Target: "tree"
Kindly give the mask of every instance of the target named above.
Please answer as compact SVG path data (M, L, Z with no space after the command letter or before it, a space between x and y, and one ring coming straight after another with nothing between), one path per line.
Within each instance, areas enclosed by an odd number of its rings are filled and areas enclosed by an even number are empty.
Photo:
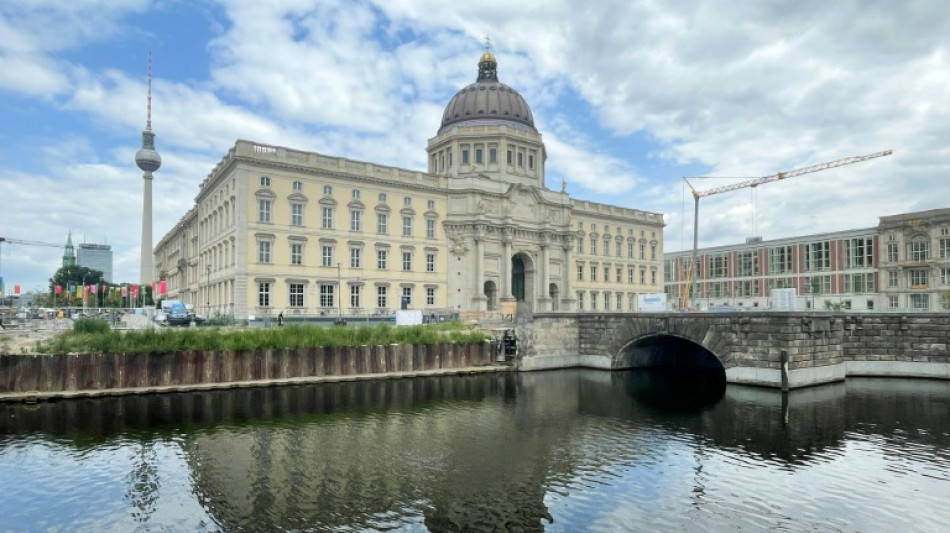
M50 294L54 294L56 286L62 287L62 300L64 304L69 304L75 300L82 301L75 297L75 291L70 291L70 287L98 284L103 283L103 272L98 270L73 265L61 267L50 280Z

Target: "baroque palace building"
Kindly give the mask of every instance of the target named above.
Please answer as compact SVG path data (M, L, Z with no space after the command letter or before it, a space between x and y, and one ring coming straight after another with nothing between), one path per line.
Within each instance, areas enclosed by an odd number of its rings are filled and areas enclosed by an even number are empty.
M497 61L487 47L479 62L477 81L460 90L446 106L438 133L428 141L428 169L424 173L239 139L201 184L194 205L154 248L158 277L166 281L167 298L178 299L209 314L230 313L240 319L268 316L341 316L389 314L403 306L427 312L482 313L513 309L512 302L523 302L540 311L636 311L637 294L662 292L663 216L659 213L572 199L565 189L553 190L545 187L545 147L528 104L518 92L497 80Z
M950 309L950 209L935 209L880 217L876 227L770 240L750 239L742 244L713 247L699 250L699 270L695 298L690 297L687 289L692 283L690 272L693 250L665 254L665 287L671 307L740 307L748 309L770 309L772 289L796 289L796 309L848 309L860 311L939 311Z

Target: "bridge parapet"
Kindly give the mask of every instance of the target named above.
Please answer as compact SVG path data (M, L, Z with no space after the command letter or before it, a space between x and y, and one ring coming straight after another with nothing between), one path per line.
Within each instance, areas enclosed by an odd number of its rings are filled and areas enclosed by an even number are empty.
M708 350L722 365L730 382L772 386L781 386L782 351L788 354L790 387L798 387L841 380L849 375L926 377L950 379L950 314L863 314L795 312L711 313L520 313L518 328L521 355L518 365L524 370L573 366L619 369L638 365L624 355L631 347L651 339L676 338Z

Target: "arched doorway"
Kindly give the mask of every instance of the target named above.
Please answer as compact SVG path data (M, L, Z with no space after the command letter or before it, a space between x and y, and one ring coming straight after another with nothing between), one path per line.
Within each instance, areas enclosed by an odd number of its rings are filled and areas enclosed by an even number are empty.
M497 310L497 289L496 285L494 281L489 280L484 283L484 294L487 300L487 311L493 311Z
M536 285L536 267L532 258L527 252L520 252L511 257L511 294L514 299L519 302L534 302L537 297L542 296L546 293L546 289Z
M558 311L559 289L556 283L549 283L549 296L551 299L551 310Z
M525 301L525 265L520 253L511 258L512 270L512 286L512 295L516 301Z

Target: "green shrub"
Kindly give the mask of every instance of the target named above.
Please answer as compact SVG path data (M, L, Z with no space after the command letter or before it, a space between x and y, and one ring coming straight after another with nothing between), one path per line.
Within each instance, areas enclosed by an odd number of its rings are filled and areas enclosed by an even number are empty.
M81 318L74 321L73 327L73 331L77 333L104 333L110 331L109 323L106 320L93 318Z

